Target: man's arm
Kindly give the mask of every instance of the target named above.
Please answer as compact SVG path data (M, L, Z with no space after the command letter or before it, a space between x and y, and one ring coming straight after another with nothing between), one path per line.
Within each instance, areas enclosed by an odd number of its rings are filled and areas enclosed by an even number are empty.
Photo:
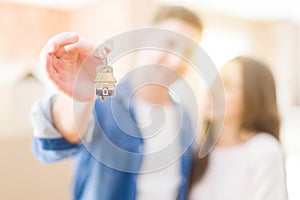
M51 108L51 112L53 120L53 125L61 134L66 140L72 144L80 143L82 137L84 138L89 128L90 122L93 116L93 112L94 102L79 102L71 99L71 98L61 95L56 99L56 100Z
M34 129L33 148L39 160L46 162L51 162L65 158L76 153L81 148L80 139L86 139L90 136L94 129L95 122L93 114L93 110L95 99L94 79L96 75L96 67L102 64L101 54L99 58L99 49L94 49L94 44L89 41L82 39L75 33L66 32L56 35L49 39L47 43L42 50L40 55L41 65L46 71L48 77L61 93L38 101L33 108L31 114L31 118Z
M95 88L94 81L96 74L96 67L102 64L101 51L93 46L95 45L88 40L80 39L76 33L65 32L57 35L48 40L47 44L45 45L40 54L41 66L45 68L48 77L61 93L51 104L51 116L53 125L67 141L73 144L79 143L88 128L90 119L93 115L93 108L95 100ZM109 51L109 49L104 50ZM99 56L99 51L101 55Z
M61 94L55 94L57 95L52 95L39 99L34 105L31 111L30 115L34 130L33 145L33 150L36 156L40 161L45 163L54 162L71 156L75 154L80 150L82 146L80 143L76 144L70 143L56 127L51 114L52 107ZM93 114L87 121L87 128L81 136L82 140L87 142L91 141L93 135L95 123Z

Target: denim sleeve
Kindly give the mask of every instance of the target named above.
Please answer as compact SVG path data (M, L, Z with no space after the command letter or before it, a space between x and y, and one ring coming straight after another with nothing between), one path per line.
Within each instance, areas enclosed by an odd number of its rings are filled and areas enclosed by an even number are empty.
M49 96L39 99L34 105L31 111L30 116L34 132L32 143L32 148L35 155L37 159L41 162L46 163L50 163L64 159L72 156L76 154L80 151L82 147L81 143L75 144L69 143L66 139L62 137L61 133L54 127L52 119L51 110L53 103L59 94L54 94ZM94 117L91 118L89 129L84 140L91 140L94 128Z

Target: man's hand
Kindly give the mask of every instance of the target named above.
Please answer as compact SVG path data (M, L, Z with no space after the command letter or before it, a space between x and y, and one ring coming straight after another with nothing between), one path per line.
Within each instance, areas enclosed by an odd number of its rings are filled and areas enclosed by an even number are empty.
M98 51L94 47L93 43L87 40L80 39L76 33L69 32L65 32L57 35L48 40L47 44L44 47L41 52L40 57L43 66L46 69L47 75L60 91L68 96L73 98L79 101L90 102L95 100L94 81L96 74L96 67L102 64L101 54L99 58Z

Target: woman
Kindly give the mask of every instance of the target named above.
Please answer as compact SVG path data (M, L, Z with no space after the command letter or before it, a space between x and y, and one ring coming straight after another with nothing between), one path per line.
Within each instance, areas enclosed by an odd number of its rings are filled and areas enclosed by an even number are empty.
M218 138L216 145L209 155L201 159L198 157L194 159L191 176L191 182L190 199L194 200L198 199L203 200L239 200L243 199L264 200L287 200L285 180L284 162L279 141L279 129L280 123L276 99L276 91L273 77L269 69L263 64L253 59L245 57L238 57L225 64L220 74L224 85L226 113L223 128ZM207 104L204 115L207 125L213 126L214 122L211 117L210 106ZM207 136L211 138L218 134L209 132Z

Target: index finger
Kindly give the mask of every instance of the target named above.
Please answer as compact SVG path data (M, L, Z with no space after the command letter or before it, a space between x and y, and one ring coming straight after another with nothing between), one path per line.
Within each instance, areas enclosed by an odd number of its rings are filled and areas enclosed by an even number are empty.
M64 32L57 35L56 35L48 40L48 41L41 51L41 52L40 56L44 56L42 55L53 53L57 51L63 46L77 42L78 40L79 39L77 34L72 32Z
M81 53L86 54L90 53L94 48L94 44L90 41L85 39L81 39L75 43L70 44L65 46L65 50L71 52Z
M56 48L57 49L64 46L74 43L75 43L79 40L79 36L74 32L64 32L59 34L58 34L48 40L48 43L54 45Z

